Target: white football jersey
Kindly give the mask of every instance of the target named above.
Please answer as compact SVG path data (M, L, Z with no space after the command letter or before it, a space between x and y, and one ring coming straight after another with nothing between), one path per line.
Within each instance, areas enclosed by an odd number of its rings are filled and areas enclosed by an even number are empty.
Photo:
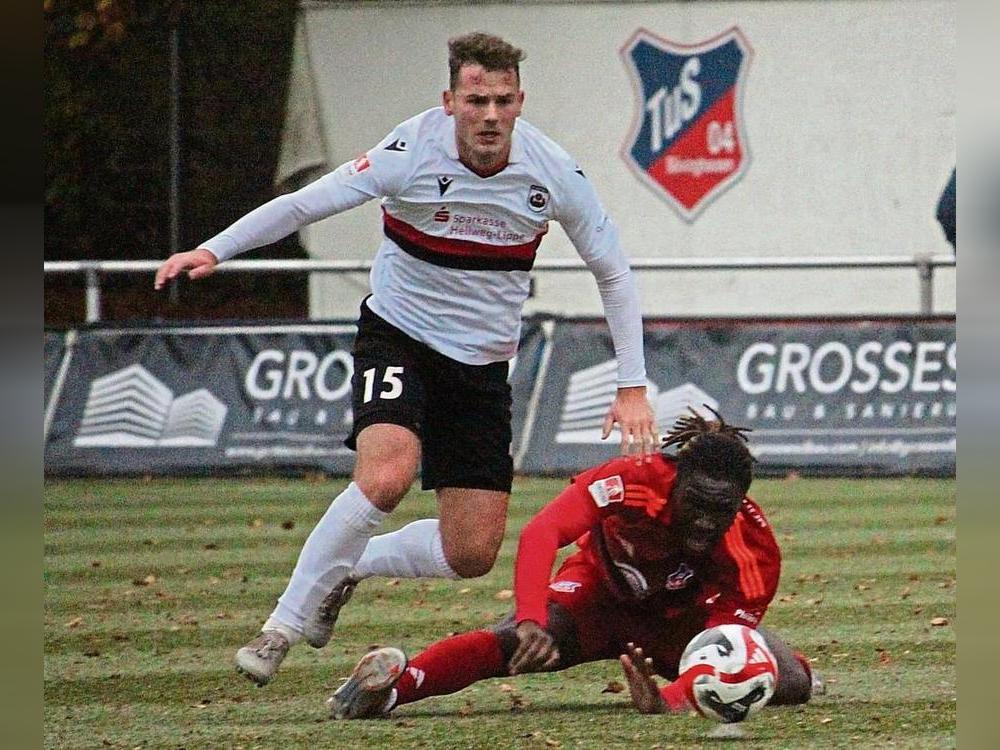
M221 260L281 238L300 227L375 198L382 198L384 237L372 264L370 309L414 339L459 362L478 365L511 359L517 351L523 305L529 293L529 273L550 220L558 220L597 280L618 357L618 385L645 385L640 312L635 284L619 242L617 229L602 207L588 179L563 149L534 127L519 118L514 129L509 164L495 176L480 177L461 163L456 146L454 119L437 107L403 122L370 151L299 190L263 205L203 245Z

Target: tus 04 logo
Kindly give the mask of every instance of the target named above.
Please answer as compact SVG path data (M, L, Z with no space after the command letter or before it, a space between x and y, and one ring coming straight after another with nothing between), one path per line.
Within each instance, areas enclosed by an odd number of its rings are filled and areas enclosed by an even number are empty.
M640 180L671 205L687 221L692 221L715 198L735 183L744 172L749 161L741 107L745 77L752 51L741 31L734 27L718 36L695 45L686 45L664 39L644 29L638 30L624 46L622 55L633 81L637 102L632 131L621 155Z

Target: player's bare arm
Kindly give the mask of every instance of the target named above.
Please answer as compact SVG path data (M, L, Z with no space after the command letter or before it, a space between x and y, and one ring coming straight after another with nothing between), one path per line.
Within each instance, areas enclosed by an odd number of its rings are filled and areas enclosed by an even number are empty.
M195 280L204 278L214 273L218 260L215 255L208 250L203 248L173 254L162 263L156 273L154 284L154 289L159 290L168 282L174 280L182 273L186 271L189 278Z
M509 671L511 675L529 672L546 671L552 669L558 664L559 652L554 640L550 634L537 623L531 620L525 620L518 624L516 631L519 643L509 663Z
M640 713L646 714L663 713L667 712L667 707L661 696L655 680L651 659L644 656L642 649L633 643L627 643L627 652L619 657L633 704Z
M648 459L658 450L659 439L654 413L646 395L646 386L620 387L605 420L603 426L602 439L607 439L616 423L619 427L621 434L621 451L623 455L635 454Z

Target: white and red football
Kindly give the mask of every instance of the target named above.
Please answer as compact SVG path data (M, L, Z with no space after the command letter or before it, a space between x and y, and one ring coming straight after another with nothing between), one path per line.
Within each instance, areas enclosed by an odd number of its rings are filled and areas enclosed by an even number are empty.
M692 677L688 690L688 700L700 714L724 723L742 722L755 713L772 698L777 682L777 664L774 656L760 633L743 625L727 624L708 629L700 633L687 645L680 660L679 673Z

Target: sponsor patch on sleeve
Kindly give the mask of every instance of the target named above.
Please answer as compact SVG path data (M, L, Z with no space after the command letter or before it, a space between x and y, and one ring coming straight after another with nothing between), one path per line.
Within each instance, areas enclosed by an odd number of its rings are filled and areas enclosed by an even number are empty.
M353 161L348 169L349 175L353 176L368 169L371 165L370 161L367 154L362 154Z
M606 507L610 504L623 502L624 498L624 484L620 475L615 475L610 477L598 480L589 485L588 490L598 507Z

